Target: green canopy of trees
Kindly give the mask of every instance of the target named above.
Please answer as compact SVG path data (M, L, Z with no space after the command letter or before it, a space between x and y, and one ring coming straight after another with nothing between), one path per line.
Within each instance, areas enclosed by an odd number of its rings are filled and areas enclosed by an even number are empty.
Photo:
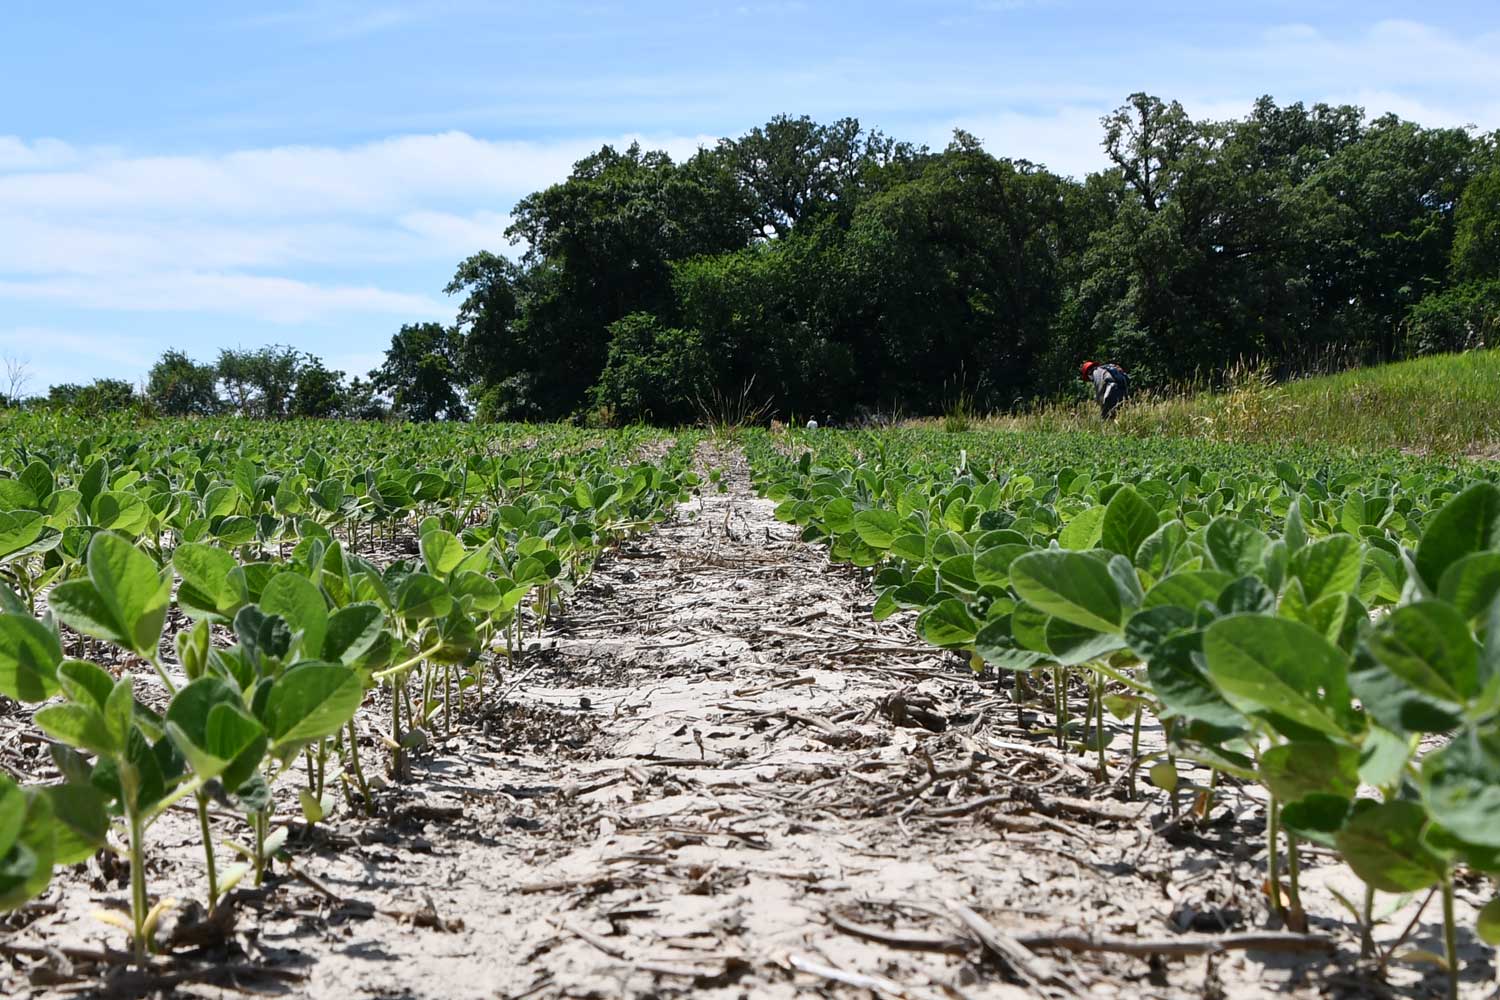
M899 142L848 119L828 124L786 116L675 163L666 153L606 147L577 163L568 178L519 202L508 235L525 247L518 263L487 250L462 261L446 291L461 298L454 326L405 327L375 381L413 418L459 415L472 399L481 418L558 418L585 413L668 422L693 419L703 401L751 393L781 413L849 414L861 408L935 409L960 390L986 407L1006 407L1068 387L1081 358L1106 356L1128 367L1139 385L1215 377L1239 359L1256 359L1288 371L1475 346L1495 330L1500 300L1500 167L1496 136L1366 115L1360 107L1257 102L1243 119L1194 121L1179 104L1138 93L1100 122L1109 168L1077 180L1021 159L996 158L963 131L939 152Z

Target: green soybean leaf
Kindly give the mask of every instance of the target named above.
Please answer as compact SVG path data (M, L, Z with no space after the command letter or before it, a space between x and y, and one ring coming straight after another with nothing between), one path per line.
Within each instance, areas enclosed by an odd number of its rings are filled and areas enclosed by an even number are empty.
M1352 746L1318 741L1294 741L1268 748L1261 756L1259 770L1260 778L1281 802L1293 802L1311 795L1330 795L1351 799L1359 787L1359 751Z
M226 622L231 621L234 615L249 599L243 588L242 576L236 572L238 563L228 551L202 543L183 543L174 551L171 563L183 582L178 590L177 601L184 611L194 617L207 617Z
M364 686L356 672L343 665L313 662L296 665L275 681L270 690L261 720L270 735L273 745L278 748L300 744L332 735L352 717L364 698Z
M1479 649L1461 612L1444 602L1424 601L1398 608L1386 617L1366 642L1376 660L1415 687L1437 698L1458 702L1479 693Z
M1360 747L1359 777L1361 781L1377 788L1390 788L1396 785L1403 773L1411 754L1411 747L1408 741L1380 725L1371 724Z
M1397 609L1363 642L1350 675L1350 686L1370 714L1393 733L1445 732L1458 725L1470 696L1478 703L1480 667L1478 650L1463 619L1453 607L1439 602L1421 602Z
M124 748L115 743L101 711L90 706L70 704L44 706L35 713L34 721L47 735L73 748L106 755L120 752Z
M384 615L375 603L361 602L345 606L330 616L323 644L323 654L327 659L341 662L347 665L355 664L379 642L384 626ZM499 592L497 587L494 592L497 606L499 601Z
M1157 511L1130 486L1126 485L1117 491L1109 502L1104 516L1100 543L1102 547L1134 560L1141 545L1160 527Z
M1358 584L1362 562L1361 548L1357 539L1350 535L1340 534L1320 539L1300 548L1291 556L1288 568L1290 575L1301 583L1306 602L1312 604L1327 595L1346 593L1354 590Z
M1180 520L1172 520L1164 523L1150 536L1141 543L1134 557L1137 567L1154 579L1160 579L1172 570L1185 548L1188 536L1187 530Z
M318 587L305 577L294 571L277 573L266 585L258 602L263 612L282 617L294 632L302 635L302 659L316 659L322 657L324 640L328 627L327 603Z
M1006 587L1010 582L1010 568L1015 559L1032 551L1032 546L1013 543L1005 543L977 550L974 556L974 577L980 585Z
M1354 812L1334 837L1335 845L1345 861L1361 879L1378 890L1388 892L1415 892L1432 885L1440 879L1446 869L1444 860L1425 844L1422 835L1427 822L1427 813L1419 803L1399 800L1379 804Z
M862 541L873 548L882 551L890 549L901 528L901 520L895 512L879 509L859 511L852 519L854 529Z
M917 629L925 641L941 648L965 647L973 643L978 630L978 624L970 614L965 604L957 599L947 599L919 615L917 623Z
M105 795L91 785L69 784L45 786L37 791L47 797L53 818L54 846L54 865L74 864L90 858L105 842L110 819Z
M27 810L25 793L7 776L0 773L0 859L8 853L19 838L25 819Z
M452 597L445 583L430 575L418 573L407 576L394 590L395 612L404 618L416 620L439 618L448 614L452 606ZM537 564L537 572L546 573L540 560L530 559ZM544 576L535 583L545 583L550 576Z
M1491 900L1482 907L1477 916L1476 925L1476 931L1479 938L1487 944L1493 946L1500 946L1500 896Z
M1045 631L1045 641L1056 662L1066 666L1073 666L1103 658L1116 651L1125 648L1126 644L1120 633L1102 633L1055 618L1048 619Z
M1282 825L1291 833L1331 849L1336 849L1335 838L1346 822L1351 806L1351 798L1339 795L1327 793L1314 793L1283 804L1281 815Z
M1034 552L1017 558L1010 566L1011 581L1018 594L1031 605L1053 616L1098 632L1121 632L1126 606L1119 585L1105 564L1088 555L1060 550Z
M1101 540L1106 511L1102 505L1083 510L1068 521L1059 533L1058 542L1065 549L1081 551L1092 548Z
M1493 550L1500 546L1500 489L1490 483L1477 483L1456 495L1427 520L1416 552L1415 564L1420 575L1429 588L1436 590L1448 568L1462 558L1473 553Z
M68 600L57 609L59 617L80 630L123 646L144 657L155 657L171 593L171 575L160 571L153 560L120 535L100 531L90 542L86 558L89 580L95 593L85 597L81 589L68 591ZM84 580L58 586L53 593L84 585Z
M65 660L58 668L57 677L60 687L71 701L96 708L102 713L115 686L115 679L101 667L91 661Z
M1233 578L1253 574L1259 569L1266 549L1270 543L1269 538L1251 523L1228 517L1219 517L1210 522L1204 534L1204 543L1215 567Z
M54 862L55 825L51 814L50 801L45 795L22 791L7 777L0 773L0 803L12 802L19 795L25 810L6 851L0 853L0 913L18 907L41 893L49 883Z
M1155 584L1146 594L1142 602L1142 609L1148 609L1163 606L1173 606L1192 612L1205 602L1213 603L1234 578L1228 574L1217 570L1194 570L1174 573Z
M6 614L0 616L0 693L22 703L37 703L45 700L58 691L57 670L62 660L60 641L54 631L32 618Z
M1159 644L1147 665L1147 676L1153 691L1162 702L1167 716L1181 717L1228 729L1242 729L1248 726L1247 717L1225 699L1199 664L1201 636L1195 632L1169 638Z
M1458 733L1450 744L1430 754L1424 759L1421 770L1421 783L1424 800L1434 820L1463 840L1490 848L1500 848L1500 727L1493 726L1483 733L1471 727Z
M1130 617L1125 626L1124 635L1129 646L1136 654L1149 661L1166 640L1175 635L1191 630L1194 619L1192 613L1174 605L1163 605L1138 611Z
M1294 739L1300 735L1299 728L1346 739L1354 722L1347 681L1348 659L1344 653L1312 628L1291 620L1255 615L1232 615L1213 622L1203 634L1203 650L1208 673L1228 702L1245 713L1269 715L1275 728Z
M419 544L420 554L429 572L435 576L444 577L455 569L464 559L466 552L462 543L456 535L444 530L435 530L423 534ZM585 485L580 481L579 486Z
M1465 619L1474 619L1486 612L1500 593L1500 552L1480 552L1464 556L1449 565L1440 578L1437 589L1437 596L1447 603L1452 604Z
M131 733L135 707L132 676L126 672L115 684L105 703L103 715L112 743L117 746L126 746Z
M80 579L60 583L48 594L48 605L61 621L78 631L129 650L133 646L127 626L118 619L113 609L90 580Z
M907 533L894 538L889 550L893 556L910 562L919 564L925 561L927 553L926 548L926 536L914 533Z

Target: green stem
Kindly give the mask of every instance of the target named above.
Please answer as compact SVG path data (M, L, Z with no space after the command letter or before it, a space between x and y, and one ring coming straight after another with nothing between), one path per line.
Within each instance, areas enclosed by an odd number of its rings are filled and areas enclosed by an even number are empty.
M264 850L267 833L266 813L262 810L255 813L252 818L255 837L254 861L255 865L255 884L258 888L262 884L265 865L265 857Z
M362 768L359 754L358 739L354 721L352 718L347 725L348 729L349 759L354 776L364 802L366 811L373 814L373 801Z
M391 738L393 745L391 753L391 771L393 780L399 781L404 760L404 755L401 745L402 740L401 725L401 713L402 689L404 685L394 681L391 693Z
M1268 857L1269 895L1273 913L1284 915L1279 882L1280 861L1279 834L1279 803L1273 795L1268 804L1268 828L1267 833Z
M197 811L200 828L200 835L204 846L208 887L208 910L211 914L216 905L219 896L215 854L208 811L208 796L201 792L196 795Z
M1367 883L1365 887L1361 925L1361 956L1366 958L1374 956L1373 927L1373 912L1375 896L1375 889Z
M1136 773L1138 769L1139 757L1139 749L1143 710L1143 702L1137 701L1132 725L1131 748L1131 761L1129 773L1129 797L1134 800L1136 793Z
M437 644L394 666L372 674L373 679L380 681L388 680L412 668L436 653L442 648L441 644Z
M1288 830L1286 834L1287 844L1287 858L1289 874L1289 900L1292 913L1300 918L1303 911L1300 900L1300 857L1296 837Z
M160 660L159 655L154 654L150 657L150 661L155 671L170 695L175 696L177 692L177 687L170 678Z
M144 826L138 810L133 806L127 805L127 818L129 829L130 872L132 897L133 949L135 960L140 967L145 968L147 959L147 945L145 927L148 911L148 900L145 880L144 859Z
M1449 870L1444 872L1441 884L1444 928L1445 957L1448 967L1448 1000L1457 1000L1459 983L1459 961L1457 945L1454 905L1454 890L1452 872Z
M1097 675L1094 694L1094 699L1096 738L1099 778L1102 783L1108 783L1109 777L1106 754L1107 746L1104 718L1104 678Z
M1056 729L1059 749L1066 750L1067 699L1066 701L1065 670L1060 665L1054 667L1054 690Z

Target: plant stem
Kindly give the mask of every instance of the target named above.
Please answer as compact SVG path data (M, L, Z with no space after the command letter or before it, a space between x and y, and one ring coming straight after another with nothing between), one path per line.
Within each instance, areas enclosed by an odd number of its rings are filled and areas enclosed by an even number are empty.
M208 796L200 791L196 797L200 834L204 846L208 887L208 910L211 914L219 897L215 854L208 811Z
M265 858L264 849L266 838L266 816L264 810L255 812L252 818L255 837L254 861L255 865L255 884L258 888L262 884L265 865Z
M1287 844L1287 858L1289 874L1289 901L1292 913L1300 920L1302 911L1300 900L1300 858L1296 838L1289 830L1286 834Z
M1136 798L1136 775L1139 759L1139 748L1143 711L1143 702L1137 701L1132 725L1131 748L1131 760L1129 774L1128 792L1131 800Z
M1066 750L1067 701L1066 700L1065 671L1063 667L1057 665L1053 670L1056 729L1059 749Z
M1096 676L1096 680L1093 700L1095 713L1096 743L1098 762L1099 780L1103 783L1107 783L1109 778L1106 754L1107 745L1104 718L1104 681L1102 676Z
M1279 879L1280 864L1279 843L1279 827L1280 823L1279 804L1274 795L1268 803L1268 826L1267 830L1268 858L1269 896L1273 913L1284 916L1284 909L1281 899Z
M357 734L354 721L352 718L347 725L350 763L367 812L373 814L373 802L365 779L360 760Z
M1459 964L1454 907L1454 889L1451 869L1443 873L1441 885L1444 929L1445 958L1448 966L1448 1000L1458 1000Z
M147 944L145 932L145 925L148 913L148 902L144 866L144 826L138 810L134 805L127 804L127 817L129 828L130 871L132 896L133 950L137 965L145 969L147 957Z
M404 760L404 755L401 745L402 738L401 727L401 703L402 699L401 690L404 686L401 682L393 681L391 696L391 738L393 745L391 753L391 772L393 780L399 781Z
M1375 895L1375 889L1370 885L1366 883L1363 904L1363 910L1361 924L1361 956L1367 958L1373 956L1374 952L1373 931L1373 911Z

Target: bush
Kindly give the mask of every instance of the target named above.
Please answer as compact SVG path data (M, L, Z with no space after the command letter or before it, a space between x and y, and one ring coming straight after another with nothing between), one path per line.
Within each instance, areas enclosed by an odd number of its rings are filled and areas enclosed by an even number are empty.
M714 365L698 330L663 327L652 314L634 313L612 324L606 368L591 391L595 407L611 409L618 420L682 423L693 418L696 403L714 384Z
M1411 310L1407 326L1408 351L1415 355L1446 353L1482 348L1493 344L1500 329L1500 278L1486 281L1472 281L1454 287L1442 293L1426 297Z

